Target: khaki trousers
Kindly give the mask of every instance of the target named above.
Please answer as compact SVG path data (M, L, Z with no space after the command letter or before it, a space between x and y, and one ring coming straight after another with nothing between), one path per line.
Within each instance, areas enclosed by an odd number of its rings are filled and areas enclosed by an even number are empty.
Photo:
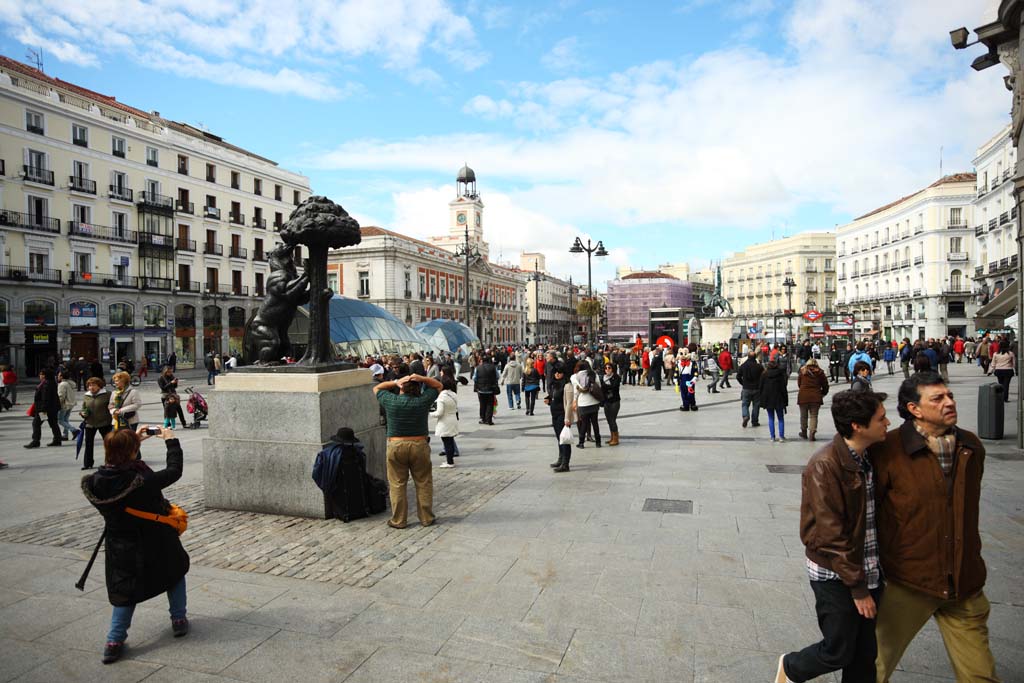
M432 509L433 487L429 444L424 440L388 440L386 452L386 466L393 515L389 523L392 527L403 528L407 525L408 504L406 490L410 472L415 485L417 502L417 512L420 523L425 526L432 524L435 519Z
M991 605L982 591L970 597L953 600L935 598L891 580L886 583L885 592L878 610L876 633L878 652L876 663L878 683L887 683L907 647L929 618L934 616L944 641L945 647L957 681L964 683L999 683L989 643L987 623Z

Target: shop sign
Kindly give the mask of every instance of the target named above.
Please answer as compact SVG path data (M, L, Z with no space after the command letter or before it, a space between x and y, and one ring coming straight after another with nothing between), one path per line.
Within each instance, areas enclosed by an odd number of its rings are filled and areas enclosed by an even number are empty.
M47 345L50 343L51 339L50 335L47 333L32 333L32 343L39 345Z
M95 303L79 302L70 303L70 325L74 327L97 327L98 323L97 307Z

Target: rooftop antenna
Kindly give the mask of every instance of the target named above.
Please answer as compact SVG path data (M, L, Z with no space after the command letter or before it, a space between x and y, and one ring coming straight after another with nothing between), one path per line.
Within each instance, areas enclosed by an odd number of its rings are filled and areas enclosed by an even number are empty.
M43 51L41 47L37 49L28 48L25 56L29 63L34 65L37 70L44 73Z

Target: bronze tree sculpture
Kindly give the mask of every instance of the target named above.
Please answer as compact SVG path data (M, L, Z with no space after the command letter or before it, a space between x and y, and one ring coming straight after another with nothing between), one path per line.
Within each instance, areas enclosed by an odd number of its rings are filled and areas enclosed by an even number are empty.
M271 271L267 279L266 287L267 295L258 310L247 323L243 340L243 357L246 364L272 365L279 364L282 358L290 354L291 348L288 331L299 306L309 301L309 270L299 276L293 257L293 247L282 245L267 254Z
M309 196L291 215L280 233L284 243L292 247L300 245L307 246L309 253L305 268L310 284L310 314L309 337L305 355L296 363L301 366L316 366L335 362L330 339L328 307L333 293L327 285L327 258L329 249L359 244L361 240L360 226L341 206L322 196Z

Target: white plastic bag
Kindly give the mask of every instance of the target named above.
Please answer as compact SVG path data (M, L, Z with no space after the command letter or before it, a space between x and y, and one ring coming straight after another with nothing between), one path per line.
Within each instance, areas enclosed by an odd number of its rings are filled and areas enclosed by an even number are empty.
M571 429L568 425L565 425L559 435L559 445L571 445L573 441L573 437Z

